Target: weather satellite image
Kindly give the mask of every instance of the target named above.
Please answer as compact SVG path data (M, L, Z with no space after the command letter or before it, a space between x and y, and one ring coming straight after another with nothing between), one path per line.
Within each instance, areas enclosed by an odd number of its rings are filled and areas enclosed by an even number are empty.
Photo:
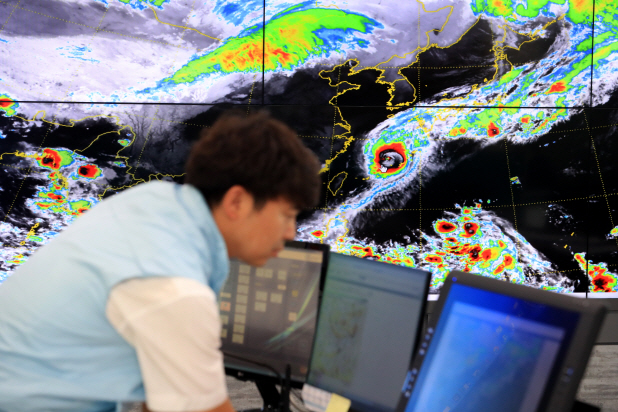
M618 145L615 138L618 122L618 10L611 0L334 0L290 1L252 0L0 0L0 200L1 220L0 282L70 223L106 197L151 179L182 181L184 158L201 129L211 124L223 110L234 108L246 113L264 109L290 125L322 161L322 204L300 216L297 239L329 244L334 251L432 271L431 292L438 292L448 271L456 269L558 292L593 294L618 291Z

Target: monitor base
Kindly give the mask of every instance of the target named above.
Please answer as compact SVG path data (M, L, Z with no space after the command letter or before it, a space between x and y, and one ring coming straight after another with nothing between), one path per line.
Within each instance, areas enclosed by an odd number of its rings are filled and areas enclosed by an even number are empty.
M598 407L581 401L575 400L573 406L571 410L571 412L599 412L602 410Z
M240 411L241 412L290 412L290 403L289 399L290 395L291 385L290 381L291 369L287 364L285 377L281 381L282 384L279 392L275 384L270 381L254 380L263 401L263 406L259 409L251 409Z

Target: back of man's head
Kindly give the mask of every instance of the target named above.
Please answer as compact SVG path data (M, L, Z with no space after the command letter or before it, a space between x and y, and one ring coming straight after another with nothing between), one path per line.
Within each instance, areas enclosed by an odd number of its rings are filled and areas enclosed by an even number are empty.
M320 192L319 161L313 153L305 147L294 131L281 122L271 117L265 111L247 116L236 113L224 114L210 127L203 130L199 139L192 148L185 166L185 182L200 189L210 207L216 206L221 200L228 189L235 185L240 185L253 195L258 208L262 206L266 201L282 197L290 201L299 209L311 208L317 204Z

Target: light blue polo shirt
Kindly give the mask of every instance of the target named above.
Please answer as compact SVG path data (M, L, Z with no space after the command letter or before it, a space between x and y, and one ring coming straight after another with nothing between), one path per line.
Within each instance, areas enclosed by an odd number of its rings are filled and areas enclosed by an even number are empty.
M48 244L38 250L0 286L0 412L67 412L114 411L118 401L144 401L145 395L135 350L119 335L107 320L105 311L108 295L115 285L130 278L152 276L182 276L196 280L211 287L217 295L228 274L229 264L224 241L201 194L194 187L166 182L153 182L139 185L105 200L84 214Z

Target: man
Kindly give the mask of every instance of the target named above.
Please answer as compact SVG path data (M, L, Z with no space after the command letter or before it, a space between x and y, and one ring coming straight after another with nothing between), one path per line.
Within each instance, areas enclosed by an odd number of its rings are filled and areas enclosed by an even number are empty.
M144 183L105 200L79 218L51 242L35 252L0 288L0 412L91 411L113 411L120 401L145 401L149 410L172 412L199 411L227 412L234 411L227 396L220 343L220 325L216 297L228 273L228 258L237 258L253 265L262 265L284 247L284 241L294 239L298 210L316 205L320 186L318 161L289 128L263 113L247 117L223 116L209 129L205 129L188 157L184 185L165 182Z

